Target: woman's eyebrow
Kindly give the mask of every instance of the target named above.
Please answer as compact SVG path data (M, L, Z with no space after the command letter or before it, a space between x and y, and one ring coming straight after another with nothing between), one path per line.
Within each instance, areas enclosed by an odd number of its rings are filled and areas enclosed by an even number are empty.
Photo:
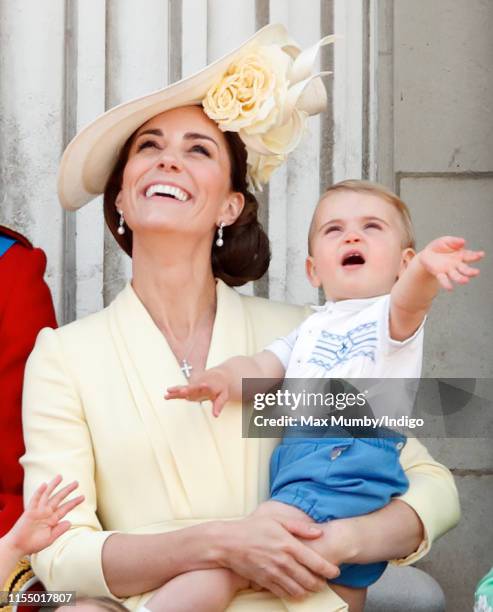
M208 140L214 143L219 150L219 146L215 139L207 135L199 133L193 132L189 132L184 135L184 139L190 140L203 139Z
M141 132L136 135L136 139L137 138L143 135L147 134L159 136L163 136L163 132L159 129L155 128L157 129L148 129Z

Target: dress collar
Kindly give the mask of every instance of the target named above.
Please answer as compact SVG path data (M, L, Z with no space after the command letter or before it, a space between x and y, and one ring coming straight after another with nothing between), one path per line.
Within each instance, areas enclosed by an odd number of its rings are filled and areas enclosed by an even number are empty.
M358 312L384 298L386 295L381 295L368 298L356 299L351 299L335 301L326 301L324 305L320 306L312 306L312 309L318 312L332 311L333 312Z

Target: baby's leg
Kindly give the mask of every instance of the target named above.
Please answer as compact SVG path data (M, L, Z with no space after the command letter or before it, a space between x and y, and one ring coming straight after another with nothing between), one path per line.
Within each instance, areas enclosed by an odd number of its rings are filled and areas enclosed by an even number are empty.
M367 588L359 588L351 587L335 584L329 582L329 585L332 590L348 604L349 612L363 612L367 593Z
M219 569L199 570L184 573L174 578L161 587L145 605L146 609L152 612L195 612L199 610L203 612L221 612L227 608L238 591L249 587L249 581L237 575L229 569Z

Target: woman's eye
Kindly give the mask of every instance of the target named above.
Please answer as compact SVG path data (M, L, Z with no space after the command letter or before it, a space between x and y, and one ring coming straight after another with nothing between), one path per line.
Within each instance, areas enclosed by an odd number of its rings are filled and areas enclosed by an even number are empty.
M138 145L137 150L139 152L146 148L157 148L157 143L153 140L144 140Z
M193 152L197 152L204 155L208 157L212 157L209 151L205 146L198 144L192 146L191 151Z

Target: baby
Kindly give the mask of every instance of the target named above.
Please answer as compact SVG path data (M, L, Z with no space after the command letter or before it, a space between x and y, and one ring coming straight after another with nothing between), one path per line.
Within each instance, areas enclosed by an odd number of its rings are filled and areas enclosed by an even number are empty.
M440 287L450 291L454 284L464 284L480 272L468 265L481 259L485 253L465 249L465 239L447 236L433 241L416 255L410 214L405 204L394 194L378 185L361 181L347 181L331 186L318 203L309 231L309 254L306 261L306 273L312 285L323 289L327 302L285 338L276 340L263 351L250 357L238 356L196 376L190 386L168 388L167 398L212 399L214 416L219 415L227 400L241 400L242 378L419 378L421 371L424 320ZM271 460L271 499L260 506L254 513L321 523L334 519L365 514L385 506L392 498L405 492L409 484L398 459L407 439L396 432L389 438L309 438L286 437L273 453ZM192 572L176 577L161 588L146 605L149 610L182 610L196 608L203 610L225 610L238 589L249 587L248 581L225 569ZM378 579L387 563L373 563L365 565L341 565L341 575L330 583L352 610L363 610L367 587ZM348 485L358 479L358 487Z
M13 573L18 563L27 555L38 552L51 545L57 538L68 530L71 522L62 519L73 509L83 501L84 497L79 496L65 502L68 495L77 488L78 484L74 482L64 487L55 494L55 489L62 482L62 478L59 474L49 483L43 483L35 492L26 509L9 532L0 539L0 587L7 584L9 576Z

